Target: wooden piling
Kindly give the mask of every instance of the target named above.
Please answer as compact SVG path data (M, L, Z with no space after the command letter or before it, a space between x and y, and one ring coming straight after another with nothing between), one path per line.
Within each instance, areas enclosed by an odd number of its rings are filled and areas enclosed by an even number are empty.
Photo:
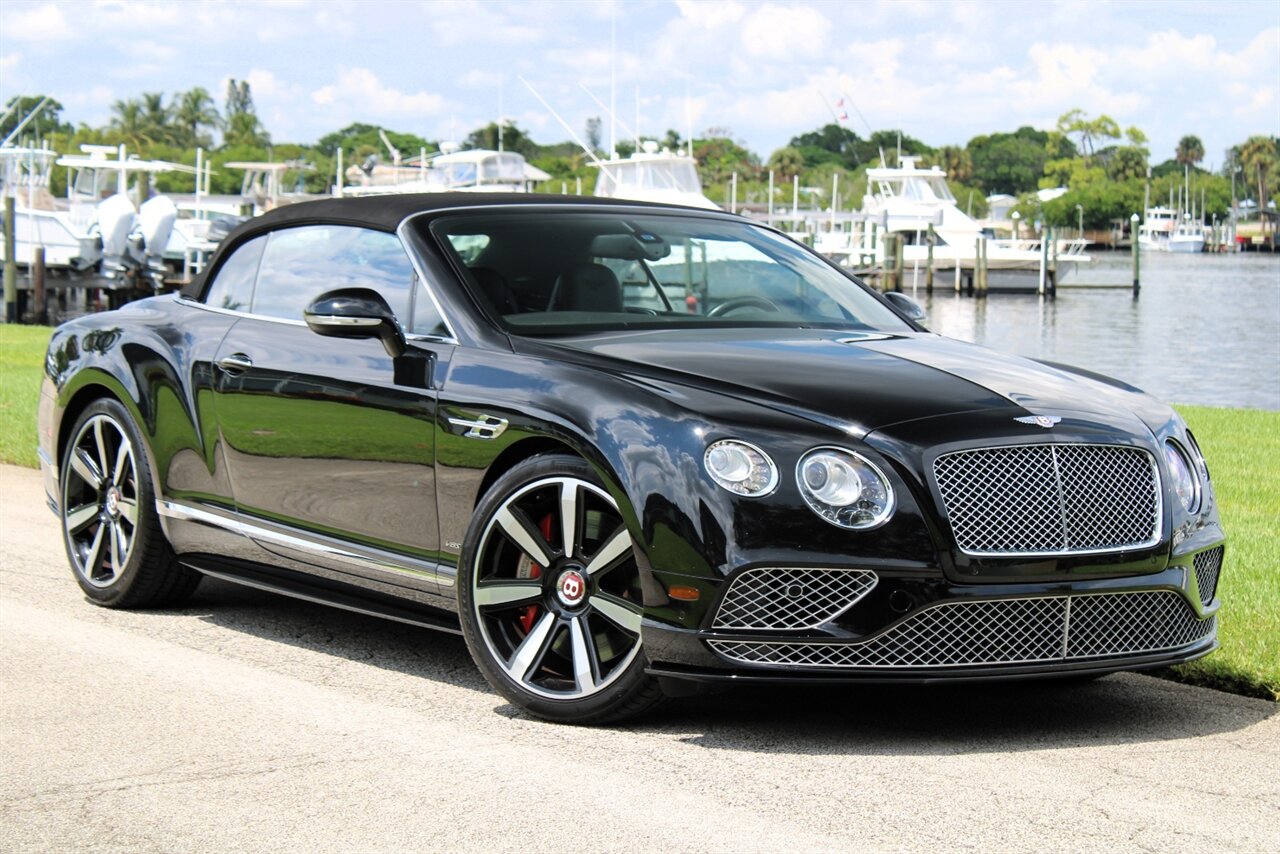
M34 306L34 322L43 325L47 323L47 300L45 274L45 247L37 246L34 250L31 271L31 276Z
M1042 233L1041 244L1039 273L1038 288L1038 294L1043 295L1047 292L1048 254L1049 242L1051 231L1046 228Z
M934 260L935 232L933 224L929 223L927 231L927 253L926 276L926 293L932 293L934 285Z
M6 323L17 323L17 277L15 227L15 198L7 194L4 199L4 239L5 257L3 279L3 291Z
M1138 217L1136 213L1131 216L1131 247L1133 276L1132 289L1133 297L1138 298L1140 291L1140 245L1138 223Z
M1052 251L1049 275L1049 294L1051 298L1056 298L1056 280L1058 269L1058 264L1059 248L1054 231L1051 227L1049 232L1049 237L1052 242Z
M894 290L901 292L904 275L904 242L902 235L898 235L894 242L894 262L895 270L894 279L895 285Z
M885 292L898 290L898 284L896 280L897 270L897 245L899 237L896 233L889 232L884 234L882 240L883 249L882 272L880 289Z

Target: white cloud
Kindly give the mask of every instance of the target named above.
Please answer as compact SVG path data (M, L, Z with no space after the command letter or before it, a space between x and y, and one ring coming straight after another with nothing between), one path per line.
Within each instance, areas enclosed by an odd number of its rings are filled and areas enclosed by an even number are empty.
M767 4L754 10L745 20L742 27L741 38L744 49L750 55L757 58L781 60L801 58L811 61L822 58L831 26L829 19L815 8L808 6L785 6Z
M733 0L677 0L676 5L681 17L693 27L703 30L716 29L736 22L741 19L745 12L743 5Z
M15 52L0 57L0 71L8 72L16 68L20 63L22 59L22 54Z
M314 103L321 106L344 107L372 117L420 117L440 113L445 103L442 96L424 91L408 93L382 83L376 74L366 68L345 68L339 67L337 82L315 89L311 96Z
M8 16L4 26L6 38L22 41L43 42L60 42L73 38L76 34L69 24L60 7L51 2L41 6L14 13Z
M91 16L95 27L103 27L127 29L136 32L154 32L163 28L180 25L188 18L189 4L168 2L132 2L132 0L97 0L92 5Z
M129 49L139 58L149 60L153 62L164 62L174 59L179 53L173 46L150 39L143 39L129 45Z
M63 119L75 124L83 121L92 125L106 124L110 116L110 106L118 98L112 88L102 85L96 85L86 90L77 90L69 92L58 92L56 97L64 106Z
M1149 74L1156 69L1172 69L1180 73L1203 71L1213 65L1218 44L1212 35L1200 34L1188 37L1173 29L1150 34L1141 47L1121 47L1111 54L1109 61L1136 74Z
M527 44L539 41L544 37L540 28L517 23L491 6L462 0L432 0L423 5L437 44L444 46L451 46L470 42L487 45L504 45Z
M1239 116L1255 119L1261 118L1271 107L1271 114L1275 116L1276 93L1273 87L1260 87L1244 93L1246 100L1234 108L1234 113ZM1273 125L1270 132L1275 134L1275 126Z
M294 96L300 94L299 87L285 84L271 71L258 68L253 68L245 75L244 80L249 84L251 93L255 99L269 100L283 96Z
M899 57L905 47L902 39L892 38L871 42L855 42L847 47L847 53L857 64L860 69L865 69L881 80L890 80L896 78L900 68Z

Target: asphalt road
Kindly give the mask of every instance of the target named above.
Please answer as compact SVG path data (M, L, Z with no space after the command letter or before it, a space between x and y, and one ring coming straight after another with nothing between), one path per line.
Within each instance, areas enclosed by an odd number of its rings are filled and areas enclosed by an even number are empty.
M6 851L374 851L378 850L621 851L973 850L982 851L1280 851L1280 722L1275 704L1129 674L1079 686L1034 685L954 689L745 690L669 703L648 720L626 728L587 729L552 725L527 718L486 688L459 639L208 581L181 612L114 612L88 605L74 583L36 472L0 466L0 843Z

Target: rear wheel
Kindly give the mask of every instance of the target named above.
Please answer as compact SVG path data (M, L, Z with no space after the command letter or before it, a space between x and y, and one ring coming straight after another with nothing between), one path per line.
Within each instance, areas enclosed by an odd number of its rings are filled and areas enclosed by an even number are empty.
M592 468L580 458L556 455L531 458L501 477L481 502L466 537L459 582L462 622L469 649L489 683L510 701L538 716L557 721L583 723L617 720L638 715L663 697L655 681L644 673L646 661L641 643L641 590L631 539L616 504Z
M178 604L194 590L202 576L178 563L161 529L155 507L150 470L139 433L126 409L114 399L102 399L88 406L76 423L64 453L60 473L60 512L66 549L75 577L86 595L98 605L117 608L152 607Z

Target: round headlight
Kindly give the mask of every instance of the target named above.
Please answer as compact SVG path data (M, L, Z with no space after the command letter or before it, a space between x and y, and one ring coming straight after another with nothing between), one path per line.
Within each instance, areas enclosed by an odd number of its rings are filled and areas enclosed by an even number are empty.
M723 440L709 445L704 455L704 465L708 473L717 484L734 493L750 497L758 497L769 493L775 488L778 478L776 466L766 454L755 446L736 440Z
M854 452L837 448L818 448L803 456L797 466L797 480L802 495L812 510L828 522L843 528L857 530L873 528L883 524L893 513L895 502L893 491L886 477L874 464Z
M1195 437L1191 431L1187 429L1186 433L1193 459L1201 475L1206 482L1211 481L1211 477L1206 460L1201 450Z
M1164 451L1169 470L1173 480L1173 486L1181 504L1188 513L1196 512L1199 502L1199 481L1193 473L1190 461L1185 451L1170 439L1164 446Z

